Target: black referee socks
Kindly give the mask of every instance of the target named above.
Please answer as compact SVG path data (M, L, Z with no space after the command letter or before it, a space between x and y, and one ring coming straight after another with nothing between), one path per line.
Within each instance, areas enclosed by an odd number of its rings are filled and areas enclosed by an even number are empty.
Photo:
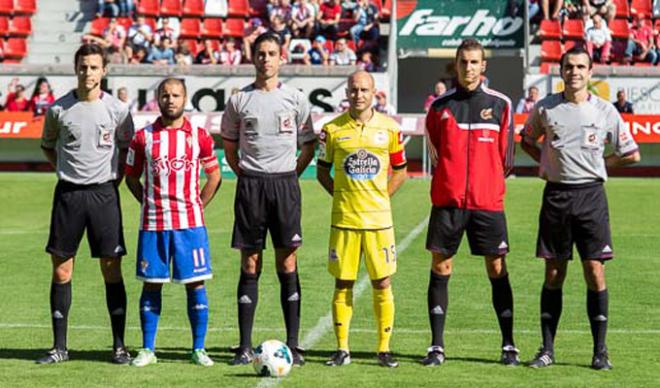
M287 345L291 348L298 346L298 338L300 322L301 290L297 271L289 273L278 273L278 277L280 284L280 300L285 322L287 334Z
M543 341L543 349L552 352L554 351L554 340L556 333L562 310L562 298L563 294L562 289L550 289L543 287L541 295L541 326Z
M587 310L590 322L590 323L594 346L594 353L606 350L605 342L607 329L608 315L608 289L600 291L587 290Z
M54 340L53 348L66 351L68 318L68 313L71 305L72 295L71 281L61 284L55 283L51 283L50 296L50 301L52 324Z
M110 315L113 339L113 349L116 349L124 347L124 338L126 318L126 314L127 300L125 288L123 281L116 283L105 283L107 309Z
M494 309L496 313L502 336L502 346L514 346L513 335L513 297L508 275L508 274L500 278L489 278L492 286L492 301Z
M427 298L429 316L432 334L432 346L439 346L444 348L444 342L443 337L446 314L448 303L448 283L450 276L439 275L431 271Z
M255 274L249 274L241 271L237 292L238 311L238 315L240 338L240 348L252 347L252 342L251 337L255 312L258 300L258 283L259 273Z

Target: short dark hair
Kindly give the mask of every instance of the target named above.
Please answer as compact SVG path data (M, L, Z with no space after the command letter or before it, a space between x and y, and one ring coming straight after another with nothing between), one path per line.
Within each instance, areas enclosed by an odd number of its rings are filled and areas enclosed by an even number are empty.
M86 56L95 55L100 55L102 59L104 69L107 65L108 61L104 49L100 45L92 43L85 43L79 47L75 54L74 59L74 65L76 68L81 58Z
M184 93L184 96L187 96L187 88L185 83L185 79L181 78L169 77L163 80L158 84L156 92L157 92L157 97L160 97L161 92L165 85L173 83L177 83L181 85L183 89Z
M477 50L481 51L482 55L482 59L485 59L485 51L482 44L478 40L471 38L463 40L457 49L456 52L455 60L458 60L460 52L463 51Z
M588 66L591 70L593 66L593 61L591 56L587 50L583 45L577 45L563 53L560 59L560 73L563 69L564 64L566 58L570 55L586 55L588 59Z
M252 47L252 49L253 57L258 47L264 42L272 42L276 44L281 48L282 44L280 37L276 34L271 32L265 32L258 36L255 41Z

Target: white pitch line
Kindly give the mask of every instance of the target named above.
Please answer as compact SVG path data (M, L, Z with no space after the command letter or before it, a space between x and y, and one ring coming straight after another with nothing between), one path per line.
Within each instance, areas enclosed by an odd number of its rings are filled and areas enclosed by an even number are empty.
M51 324L23 323L0 323L0 330L5 329L51 329ZM660 329L642 329L608 328L608 334L625 334L656 335L660 334ZM468 334L498 334L501 332L496 329L462 329L445 329L445 333ZM69 325L68 328L72 330L106 331L109 330L109 326L93 325ZM422 329L404 328L397 325L396 332L400 334L425 335L429 333L429 329ZM165 326L157 328L160 331L174 331L189 332L191 327L176 327ZM238 329L235 327L209 327L207 332L233 332ZM590 330L566 329L560 329L561 333L572 334L591 334ZM350 332L359 333L377 334L377 330L368 328L358 328L352 327ZM279 328L255 327L252 331L259 332L269 332L279 333L283 329ZM523 334L538 334L539 329L516 329L514 333ZM139 331L142 329L138 326L127 326L125 330L134 331Z
M327 314L320 318L317 324L306 334L301 343L302 348L312 348L332 327L332 311L329 311ZM416 238L423 232L429 221L429 217L426 217L408 233L397 247L397 253L401 253L405 251ZM363 275L353 290L353 297L356 301L369 285L370 281L368 275ZM257 384L256 388L268 388L273 387L279 384L280 379L263 379Z

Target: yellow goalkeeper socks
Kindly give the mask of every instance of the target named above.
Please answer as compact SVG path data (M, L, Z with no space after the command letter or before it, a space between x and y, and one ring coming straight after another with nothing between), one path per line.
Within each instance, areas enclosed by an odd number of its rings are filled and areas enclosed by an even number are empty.
M349 351L349 347L348 342L350 322L352 317L353 307L353 293L352 289L347 288L343 289L335 289L332 306L332 310L334 326L334 331L336 336L338 349Z
M392 332L394 320L394 302L391 287L383 289L373 289L373 303L374 311L377 323L378 335L378 352L390 352L390 340Z

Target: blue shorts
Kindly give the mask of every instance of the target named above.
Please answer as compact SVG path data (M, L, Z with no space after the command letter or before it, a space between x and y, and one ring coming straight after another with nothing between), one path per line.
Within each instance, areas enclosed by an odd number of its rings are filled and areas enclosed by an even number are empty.
M154 283L163 283L170 282L170 277L174 283L190 283L212 278L212 273L207 232L205 226L187 229L160 231L140 231L138 241L136 271L137 278L145 282ZM170 262L172 262L172 274L170 274Z

